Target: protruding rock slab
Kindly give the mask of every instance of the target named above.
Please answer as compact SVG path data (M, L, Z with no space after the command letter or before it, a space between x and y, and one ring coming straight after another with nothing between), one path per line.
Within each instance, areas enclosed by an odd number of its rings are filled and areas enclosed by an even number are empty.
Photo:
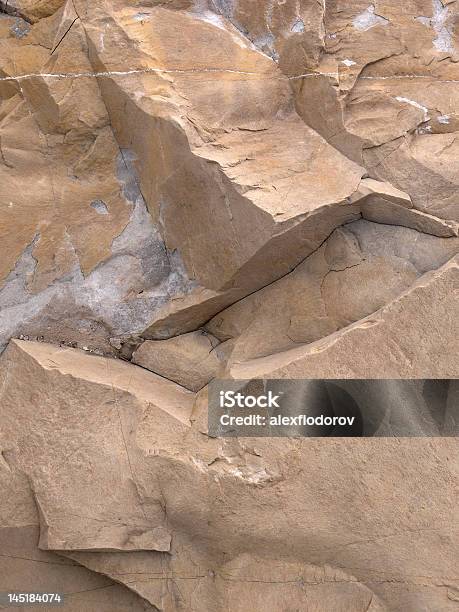
M99 82L118 141L136 152L142 190L154 219L159 219L168 250L179 250L189 275L202 287L215 291L243 288L246 294L284 274L311 252L338 224L358 218L359 210L347 200L357 189L364 170L341 154L301 121L293 109L293 100L288 81L272 60L260 52L224 17L207 17L198 11L191 13L173 11L158 7L147 10L139 19L137 8L131 7L106 15L111 27L102 26L99 17L101 3L75 3L89 38L93 69L101 75ZM129 53L125 58L115 51L131 40ZM187 39L187 53L183 52L181 40ZM176 31L182 31L182 39L177 38Z
M17 15L33 23L51 15L64 5L66 0L0 0L0 10L12 15Z
M234 365L231 369L231 374L235 379L268 378L428 378L458 377L459 373L458 333L459 309L457 298L459 286L458 258L455 257L439 269L423 275L415 285L399 297L373 314L321 340L280 353Z
M13 459L3 448L0 460L0 489L2 493L0 501L0 591L33 592L64 593L64 605L57 607L64 612L99 612L154 611L149 603L128 589L108 578L106 574L90 571L81 565L49 551L39 550L38 543L40 535L39 520L36 503L27 476L17 470Z
M159 493L147 503L139 497L137 473L141 468L137 428L146 410L166 439L188 428L194 395L175 384L130 364L89 355L72 349L63 349L40 343L13 341L2 358L1 383L7 387L1 398L0 411L2 446L17 462L18 468L29 476L40 512L41 528L40 547L47 549L170 550L170 535ZM10 386L9 380L16 380L15 386Z
M0 353L12 337L44 338L49 342L76 345L104 353L115 352L108 339L135 335L149 324L152 313L178 293L186 292L190 285L182 270L179 254L168 254L158 229L153 223L139 189L131 151L120 150L89 59L85 32L71 1L63 9L31 26L18 18L0 13ZM51 10L53 2L33 3Z
M436 608L449 610L444 581L453 584L457 552L451 520L457 503L452 494L451 474L456 468L454 439L370 439L337 439L321 440L302 438L213 439L203 434L198 414L191 415L193 394L138 367L47 345L14 341L1 359L0 402L1 449L9 471L20 470L31 484L40 512L40 547L55 546L57 550L127 586L156 605L167 601L170 609L205 607L212 612L241 604L232 577L242 584L244 576L259 580L260 563L243 557L248 553L265 560L266 574L273 583L274 568L285 584L298 569L306 584L313 582L311 564L320 567L311 597L338 598L364 608L382 585L389 610L400 593L386 586L409 583L411 591L403 596L411 608L424 589ZM299 606L303 590L285 586L252 589L254 609L283 597ZM158 548L159 528L172 536L165 551ZM205 390L199 394L200 409L205 417ZM340 587L334 584L333 575L339 576ZM337 575L325 565L341 569Z
M400 296L424 273L442 265L457 253L459 238L439 238L395 225L384 225L360 220L336 229L323 245L289 274L259 291L252 294L220 312L207 323L205 328L222 341L231 339L234 343L230 358L230 364L265 356L317 341L366 317ZM397 210L417 215L418 211L394 204ZM376 199L367 205L371 207L379 205ZM384 206L391 204L386 199Z

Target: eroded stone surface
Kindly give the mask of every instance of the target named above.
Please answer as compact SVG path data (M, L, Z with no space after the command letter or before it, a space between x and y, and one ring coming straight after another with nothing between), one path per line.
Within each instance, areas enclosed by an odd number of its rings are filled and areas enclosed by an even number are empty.
M290 274L219 313L207 325L207 329L221 340L234 340L230 361L234 363L272 354L317 341L373 313L408 289L423 274L442 265L457 252L458 245L457 238L438 238L401 227L374 224L361 220L337 229L325 243ZM340 374L329 369L330 376L339 378ZM401 206L399 210L409 210ZM447 335L454 334L452 329Z
M0 351L0 407L0 533L1 589L34 589L65 590L68 612L143 610L214 612L283 610L455 611L458 599L456 506L457 455L455 439L212 439L207 432L207 384L213 377L457 377L458 133L459 129L458 2L436 0L274 1L270 0L0 0ZM456 433L457 387L445 406L448 434Z
M3 450L0 465L0 483L2 494L0 505L0 587L3 592L12 591L22 592L26 590L41 592L45 589L49 592L63 593L65 603L61 608L67 611L87 610L91 612L124 612L128 610L140 611L155 610L148 602L101 574L88 571L85 567L51 552L39 549L37 545L40 535L37 507L27 476L15 468L12 456L10 461L7 451ZM23 581L27 575L27 586Z
M313 604L321 611L328 605L343 609L399 609L398 597L413 611L423 596L436 607L453 609L444 584L454 585L455 554L454 497L449 493L456 467L455 439L373 439L211 439L201 433L199 413L206 410L204 390L191 413L176 403L177 386L137 367L39 343L14 342L1 359L3 376L1 406L2 448L11 471L22 470L32 486L40 511L41 548L52 543L51 536L64 528L75 530L78 518L62 523L63 507L69 497L68 480L72 476L72 496L84 496L88 473L102 474L100 461L91 468L84 462L91 436L98 436L100 449L92 457L116 448L118 436L112 429L101 446L100 422L94 431L88 415L108 414L101 401L106 396L108 371L120 406L127 450L131 458L132 478L122 482L122 453L117 453L116 487L101 498L93 476L91 497L86 499L84 533L76 531L58 550L79 563L124 585L163 610L240 609L248 596L254 610L262 610L271 602L277 606L283 598L297 606ZM82 551L95 516L103 520L115 544L119 526L116 513L104 515L102 502L116 510L114 496L127 496L124 512L133 507L128 497L145 510L151 530L159 518L153 511L159 501L172 537L167 552L148 551L139 534L135 553ZM67 426L72 412L84 423L85 443L72 453L60 414L65 415ZM34 430L21 431L30 400L27 389L17 383L25 378L36 381ZM151 406L152 396L147 385L139 392L141 379L153 381L158 409ZM49 481L50 457L60 460ZM41 450L39 459L29 460L39 440ZM48 411L41 413L42 395L48 399ZM62 400L53 410L49 401L54 397ZM168 390L158 394L158 384ZM98 527L99 542L105 532ZM256 581L266 579L263 589ZM180 390L180 397L193 395ZM17 433L12 432L13 415ZM104 479L96 482L103 489Z
M77 68L89 75L70 80L36 76L17 81L0 82L1 107L0 142L0 231L3 253L0 269L0 351L11 336L22 334L54 341L70 342L107 352L113 349L108 339L140 333L150 321L153 312L177 293L184 294L192 288L177 254L169 253L145 206L133 165L135 154L120 148L114 137L109 118L88 58L85 33L70 4L65 9L32 27L26 37L1 39L1 74L8 76L54 72L69 74Z
M222 362L218 347L220 341L211 334L202 331L198 331L161 341L144 341L132 356L132 362L176 382L184 387L193 391L198 391L217 376Z
M458 287L458 261L456 256L438 270L425 274L406 292L375 313L321 340L274 355L235 365L231 370L232 376L239 379L264 377L277 378L432 378L458 377L457 322L458 305L456 296Z
M159 494L146 505L140 498L135 474L139 467L135 445L130 449L129 439L136 437L136 421L142 418L142 411L148 409L150 414L156 413L157 424L172 436L175 428L186 428L191 412L193 395L179 386L133 365L43 344L14 341L6 351L2 369L2 384L6 385L18 367L36 379L32 387L5 390L2 397L4 449L22 447L26 437L30 442L27 452L18 456L18 465L31 479L41 518L40 546L45 549L64 550L68 549L169 550L171 537ZM34 450L39 445L44 462L37 466ZM67 483L65 490L52 484L60 477ZM57 378L52 389L48 386L47 378ZM11 431L15 420L17 436ZM72 430L72 440L65 434ZM36 422L41 422L41 426L35 430Z

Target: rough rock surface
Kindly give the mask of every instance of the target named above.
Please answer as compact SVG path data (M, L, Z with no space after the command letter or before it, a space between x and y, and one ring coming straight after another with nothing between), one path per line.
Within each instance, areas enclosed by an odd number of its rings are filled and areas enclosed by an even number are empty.
M458 319L457 291L459 283L458 257L456 257L438 270L425 275L407 291L376 312L322 339L294 349L241 364L236 363L230 374L236 378L335 378L456 378L458 374L459 353L457 339L459 334Z
M0 490L0 588L64 590L66 612L141 610L223 612L279 610L425 612L456 610L459 599L456 510L457 450L454 439L213 439L207 432L208 385L216 378L458 378L459 126L459 0L447 0L125 0L0 0ZM448 399L448 414L454 414L458 388Z
M274 354L299 345L308 345L341 330L346 333L350 324L358 322L397 298L427 272L444 264L458 249L458 239L438 238L396 226L381 226L361 220L336 230L322 246L288 275L240 301L217 315L205 327L221 340L232 340L231 363ZM451 299L452 319L444 320L439 312L437 321L433 314L429 315L438 325L444 325L445 343L450 339L455 344L454 330L450 328L455 318L454 297L448 288L443 299ZM340 377L340 371L333 372L334 365L330 365L328 377ZM457 367L454 359L450 359L453 376ZM369 349L362 357L366 359L374 352ZM432 342L436 343L436 335L432 332ZM368 377L379 377L375 369L374 374ZM380 365L382 378L385 368ZM403 361L395 367L404 367ZM393 330L398 335L398 327Z
M33 495L40 518L40 549L53 549L84 566L117 581L161 609L242 610L249 600L251 609L286 609L283 600L300 609L375 610L397 609L401 589L411 608L424 597L447 610L454 608L446 593L453 587L457 545L453 521L456 500L448 492L457 462L455 439L358 440L270 439L222 440L202 435L199 414L205 407L199 395L192 406L194 395L136 366L42 343L13 341L2 357L1 449L8 471L22 474L22 496ZM82 435L78 436L72 419L80 417ZM40 446L40 462L36 462L36 446ZM68 429L75 432L70 446ZM128 473L121 465L129 458ZM398 586L392 591L386 587L393 582ZM25 377L31 382L27 387L21 384ZM31 406L30 389L36 393ZM75 509L75 495L82 501ZM26 417L32 409L36 418Z
M197 331L160 341L144 341L132 356L132 362L174 381L188 389L197 392L217 376L224 357L218 348L219 340L210 334L201 331Z
M40 591L59 592L64 594L64 610L98 612L152 611L156 609L146 601L118 583L101 574L89 571L81 565L50 552L40 549L37 545L40 535L39 511L30 482L25 474L15 468L6 451L2 450L2 458L0 464L0 484L2 492L0 504L0 587L4 593L6 590L27 591ZM24 606L17 609L31 609Z

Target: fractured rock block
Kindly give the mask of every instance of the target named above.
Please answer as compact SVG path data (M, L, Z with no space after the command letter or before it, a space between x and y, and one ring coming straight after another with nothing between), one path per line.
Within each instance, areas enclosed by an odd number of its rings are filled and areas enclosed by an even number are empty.
M0 407L3 447L30 478L39 510L41 523L40 548L62 550L70 549L169 550L170 537L159 493L147 503L140 499L136 474L140 457L136 431L138 421L147 409L167 438L188 427L194 395L175 384L130 364L89 355L72 349L63 349L40 343L13 341L2 358L1 383L6 384L17 376L17 385L3 394ZM29 382L27 386L21 383L26 371ZM42 458L38 464L35 455L38 447Z
M160 341L144 341L132 356L132 362L173 381L193 391L198 391L210 382L217 374L221 365L218 350L219 340L210 334L202 331L197 331Z
M18 15L30 22L34 23L53 14L64 4L66 0L0 0L0 9L12 15Z
M140 28L134 9L124 9L123 16L110 15L110 28L101 32L96 8L81 7L81 18L91 42L92 67L101 74L100 85L119 143L136 151L142 190L154 219L159 220L168 250L179 250L189 275L202 287L214 291L240 290L247 293L286 273L320 244L336 226L359 216L358 206L347 201L357 189L364 170L340 154L303 123L293 109L288 81L269 58L258 52L223 17L213 23L196 13L188 14L154 8L144 15L144 26ZM128 37L139 41L137 54L118 60L112 51ZM188 43L188 53L184 54L175 33L179 29Z
M320 340L276 354L233 365L231 375L237 379L264 378L428 378L457 377L459 360L457 348L458 322L458 305L455 296L458 286L458 262L456 257L437 270L425 274L407 291L373 314Z
M373 313L408 290L422 274L443 264L457 252L458 238L439 238L397 226L390 226L359 220L336 230L321 247L288 275L220 312L206 324L206 329L223 341L233 339L233 345L229 359L230 364L273 354L317 341ZM411 213L414 209L393 205L400 211ZM369 209L379 204L376 199L368 204ZM382 205L389 206L390 202L385 200Z
M2 448L0 467L0 486L2 493L0 504L0 588L2 592L14 591L19 592L52 592L64 594L64 604L58 607L66 612L86 611L91 612L124 612L129 609L137 612L154 610L149 603L103 574L91 571L76 562L49 551L41 550L37 546L40 535L39 520L36 503L27 476L18 470L13 458Z

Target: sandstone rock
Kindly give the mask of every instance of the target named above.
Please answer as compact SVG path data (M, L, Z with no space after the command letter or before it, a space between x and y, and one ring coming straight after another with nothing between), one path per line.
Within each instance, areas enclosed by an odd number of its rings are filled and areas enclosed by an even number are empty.
M222 341L235 339L229 363L243 362L317 341L373 313L408 289L422 274L443 264L457 252L457 238L440 239L400 227L375 224L361 220L337 229L325 243L290 274L261 290L234 304L214 317L205 327ZM397 205L397 210L411 212L412 210ZM367 207L377 206L377 201Z
M0 146L0 234L4 250L0 270L0 351L12 335L42 336L53 342L76 342L81 346L110 351L109 337L124 337L142 330L150 321L151 313L177 293L184 293L189 285L178 256L168 253L157 229L152 222L139 189L133 165L134 157L130 151L120 149L114 137L96 79L90 75L72 79L37 76L16 80L17 75L55 72L66 74L76 69L91 75L91 65L88 59L84 32L70 4L46 21L48 28L44 29L40 20L23 39L2 39L1 73L12 80L0 82L1 105Z
M73 561L65 559L52 552L40 550L37 546L39 535L39 520L33 494L27 477L16 469L7 452L3 451L0 467L0 485L3 493L0 505L0 588L3 592L15 590L21 592L43 591L64 593L64 603L62 610L87 610L91 612L123 612L127 609L137 611L153 610L150 604L105 576L91 572ZM23 582L27 575L27 583Z
M457 376L458 135L459 131L458 3L453 0L295 1L241 0L0 0L0 354L0 405L0 590L64 590L67 612L145 610L213 612L312 610L412 612L457 610L456 450L458 385L434 379ZM237 379L322 377L346 379L325 384L356 390L368 416L403 397L408 411L377 422L369 434L391 436L394 422L425 438L212 438L207 416L213 378ZM442 423L426 411L427 400L438 404ZM361 376L381 379L372 384L347 379ZM408 377L429 378L408 384Z
M145 341L134 353L131 359L134 363L173 381L192 391L197 391L206 385L213 378L217 375L221 364L218 354L218 347L219 341L213 335L200 331L174 337L168 340L158 341Z
M234 365L230 370L233 378L246 379L263 377L276 378L434 378L449 377L454 378L458 376L457 329L457 302L456 297L458 278L458 265L456 257L438 270L426 274L409 290L377 312L321 340L277 354ZM441 346L437 341L442 338Z
M326 53L317 64L306 64L292 80L298 112L306 122L346 155L367 169L371 177L391 182L395 186L409 193L416 208L446 219L458 219L453 194L456 174L454 147L454 134L457 130L458 89L457 52L457 6L453 3L443 4L434 0L415 0L397 8L393 2L380 1L371 3L357 1L345 6L335 1L327 2L324 20L326 33L324 38ZM324 111L316 110L318 98Z
M343 605L343 609L401 609L397 598L402 597L406 609L416 609L416 602L425 599L436 608L452 610L443 583L453 584L456 546L451 521L456 503L450 492L452 474L456 467L453 439L369 439L209 439L190 424L182 398L193 395L139 368L74 351L36 343L14 342L2 357L1 447L11 469L25 472L40 508L40 547L53 544L67 557L128 587L154 606L163 605L164 609L241 609L248 597L254 611L279 606L283 599L296 606L313 605L319 610ZM146 512L150 530L157 524L156 501L160 501L172 539L167 552L145 551L140 540L135 552L94 552L87 539L119 551L119 524L115 497L124 498L122 516L127 518L133 501ZM103 431L111 419L103 401L113 389L120 408L120 415L132 469L131 479L123 483L122 452L112 455L109 463L96 460L118 446L119 430ZM122 527L139 535L143 522L131 515ZM86 519L80 524L74 508L64 510L70 495ZM53 537L66 528L68 537L64 547ZM75 419L79 419L85 438L76 436ZM91 526L94 517L104 522L96 531ZM21 385L25 377L40 384ZM31 407L30 388L37 390ZM162 416L155 406L162 401ZM91 427L91 421L98 420L98 428ZM80 441L74 450L70 440ZM90 445L95 436L98 446ZM110 480L111 490L103 487Z
M368 201L361 204L361 210L363 218L379 223L398 225L414 229L420 232L442 237L447 237L458 236L459 230L459 222L443 220L439 218L414 209L408 209L397 205L384 199L380 199L375 201Z
M5 438L4 447L15 456L15 449L23 446L26 437L29 441L26 451L18 456L18 467L30 476L40 514L41 524L40 548L60 550L71 549L168 550L171 537L165 521L164 511L158 498L145 505L139 498L135 474L138 462L135 446L130 450L127 440L136 438L136 422L148 405L149 414L156 414L159 429L164 428L172 437L175 428L183 429L189 422L193 398L191 393L168 381L131 365L37 343L14 341L5 353L1 378L14 376L15 370L25 372L33 383L29 388L10 389L2 399L2 434ZM38 444L43 461L39 466L33 457ZM62 477L67 485L56 490L56 479ZM58 377L52 387L48 387L48 380ZM70 430L73 434L70 441L65 433Z
M0 10L13 15L18 15L30 22L35 23L41 19L49 16L56 12L65 2L65 0L0 0Z
M141 187L154 219L159 219L168 250L179 250L189 275L203 288L218 292L236 289L242 296L285 274L320 244L337 225L359 217L358 205L346 201L357 190L363 170L330 147L303 123L293 110L288 82L272 61L257 51L223 18L211 20L197 13L187 14L156 8L143 15L148 28L140 27L134 8L126 12L122 22L112 13L110 29L104 33L102 46L97 7L76 6L92 43L91 52L93 68L104 76L100 79L101 89L119 142L137 152ZM112 50L127 37L139 40L138 52L118 60ZM174 34L179 28L189 40L190 54L184 55ZM161 151L161 159L151 157L151 143ZM218 110L207 102L210 98L221 100ZM191 233L194 240L183 239ZM219 78L208 78L217 73Z
M240 0L233 2L225 2L225 0L216 0L209 3L209 8L218 12L231 21L234 26L252 41L257 48L277 61L286 74L296 74L301 72L306 61L311 66L316 64L324 47L324 33L323 20L326 6L319 3L311 3L301 0L295 4L291 3L271 3L266 0L258 0L254 2L247 0Z
M131 588L156 605L164 605L166 610L175 610L179 602L195 610L204 604L209 611L224 610L243 611L249 606L255 612L261 612L268 605L280 610L285 605L307 606L311 609L321 610L331 608L342 611L367 609L373 612L388 610L377 595L350 575L335 569L304 564L272 561L254 557L246 552L217 570L207 570L207 575L202 575L190 566L187 570L187 578L176 577L170 569L170 578L154 579L163 560L139 556L126 565L125 559L111 555L98 556L82 553L65 554L71 558L77 559L80 563L123 582L130 581Z

